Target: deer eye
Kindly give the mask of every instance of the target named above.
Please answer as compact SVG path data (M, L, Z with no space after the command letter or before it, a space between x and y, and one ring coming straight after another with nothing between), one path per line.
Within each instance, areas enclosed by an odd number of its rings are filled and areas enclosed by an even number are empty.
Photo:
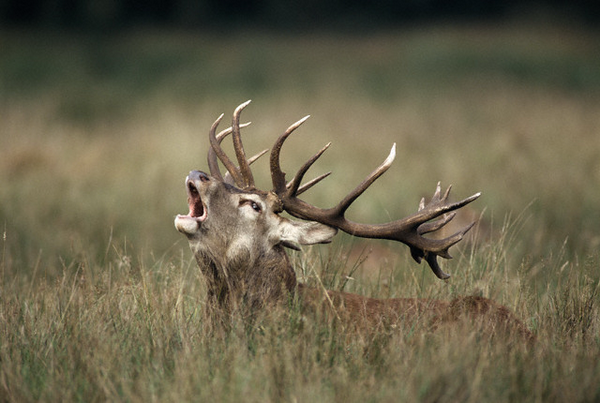
M248 205L254 210L259 213L263 210L262 209L261 206L257 203L251 200L246 199L242 199L239 204L240 206L244 205Z
M261 212L261 207L255 202L250 202L250 204L251 208L255 210L257 212Z

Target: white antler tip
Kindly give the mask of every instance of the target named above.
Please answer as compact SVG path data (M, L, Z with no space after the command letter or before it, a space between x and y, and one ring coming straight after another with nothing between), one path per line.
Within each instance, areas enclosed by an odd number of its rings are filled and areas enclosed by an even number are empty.
M393 143L393 145L390 151L390 153L382 165L387 166L391 165L391 164L394 160L396 156L396 143Z
M234 113L236 112L240 112L242 110L251 103L251 100L249 100L241 104L236 108Z
M215 121L212 126L215 131L216 131L216 129L224 116L224 113L222 113Z
M287 135L291 134L291 133L306 121L310 116L311 115L307 115L290 126L286 131Z
M310 118L311 115L306 115L306 116L299 120L297 123L299 125L303 123Z

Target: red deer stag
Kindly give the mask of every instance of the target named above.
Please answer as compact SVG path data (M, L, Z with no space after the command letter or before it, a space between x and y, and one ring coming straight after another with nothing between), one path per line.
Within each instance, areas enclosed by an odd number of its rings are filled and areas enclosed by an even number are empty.
M381 300L344 292L331 291L323 292L297 282L294 270L285 251L285 247L297 250L304 245L330 242L338 229L358 237L385 239L401 242L409 246L413 258L419 263L423 258L438 278L446 279L450 276L443 272L437 262L437 257L450 258L449 248L461 240L472 224L441 240L422 236L440 229L454 217L455 211L480 197L479 193L457 202L449 202L450 187L442 195L439 184L429 203L421 201L417 212L399 220L381 224L364 224L351 221L345 217L346 210L367 188L389 168L395 157L395 143L387 159L333 208L324 209L313 206L297 197L328 175L322 175L301 186L304 175L329 146L325 146L302 166L289 183L280 167L280 151L285 141L295 129L305 122L308 116L291 125L275 142L270 155L270 166L273 188L269 192L256 189L250 164L267 151L250 158L246 157L240 133L240 114L250 101L235 108L231 127L215 134L223 114L214 123L209 132L208 164L210 175L200 171L191 171L185 181L188 196L189 214L175 217L175 227L188 238L190 246L207 281L208 306L229 314L235 311L251 314L270 304L286 301L295 294L304 303L315 306L326 306L333 310L338 318L344 317L355 323L369 324L402 320L429 312L434 321L453 320L462 313L479 316L485 314L495 321L509 322L520 332L529 336L528 330L504 307L482 297L459 297L452 301L406 298ZM220 146L221 141L231 133L238 166L229 158ZM279 215L283 210L300 220L290 220ZM225 175L221 175L218 159L228 171Z

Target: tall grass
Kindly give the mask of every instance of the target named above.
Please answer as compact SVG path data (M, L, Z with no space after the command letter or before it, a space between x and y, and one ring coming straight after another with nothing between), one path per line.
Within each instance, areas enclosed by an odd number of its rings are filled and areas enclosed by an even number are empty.
M279 35L252 32L224 34L133 32L110 38L5 32L0 33L0 400L5 401L260 401L594 401L600 398L598 298L600 174L600 67L596 34L556 28L490 27L436 27L429 29L371 34L366 37ZM342 236L330 247L313 248L292 256L300 278L309 284L383 297L428 297L449 299L456 295L475 294L492 298L512 309L536 334L539 342L529 348L513 340L489 340L476 327L423 332L417 327L370 333L346 332L342 326L291 310L288 314L275 313L250 329L238 323L226 334L209 327L204 306L204 285L186 244L171 226L174 215L187 209L182 181L189 169L205 169L206 133L213 119L251 97L254 101L243 116L254 123L245 131L248 153L266 148L292 122L310 112L313 116L283 148L284 169L290 173L327 141L334 143L315 169L315 175L333 169L333 177L306 195L315 205L333 205L386 156L393 141L399 144L396 164L348 212L357 221L379 222L414 212L421 197L431 195L436 182L453 183L457 199L482 190L483 195L462 218L481 217L474 237L451 249L456 258L443 264L453 279L440 283L427 269L412 262L403 246L374 242L365 243ZM260 186L268 187L267 162L259 162L255 169Z
M479 327L442 329L430 334L411 327L368 333L346 332L342 326L311 316L301 316L293 309L289 315L275 315L249 329L240 324L227 333L212 332L203 305L203 282L187 256L132 264L126 253L115 246L104 264L65 262L64 274L53 281L37 280L19 287L4 286L1 320L2 397L9 401L103 400L170 401L215 399L221 401L341 400L508 401L594 401L599 397L598 376L598 283L581 274L586 269L577 264L556 262L559 285L534 294L524 285L502 283L507 269L492 270L470 265L466 257L459 262L464 270L450 287L414 282L406 271L397 270L395 285L408 295L447 297L473 288L473 284L486 278L496 299L512 307L538 335L538 342L529 348L520 341L487 340ZM503 261L502 250L493 248L477 256L488 261ZM344 271L333 263L329 270ZM318 284L313 274L307 281Z

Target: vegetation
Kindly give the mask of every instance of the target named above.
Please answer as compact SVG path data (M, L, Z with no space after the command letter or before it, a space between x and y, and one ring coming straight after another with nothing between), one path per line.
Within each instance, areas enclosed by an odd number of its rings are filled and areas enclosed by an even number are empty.
M336 35L277 35L238 31L225 35L173 32L131 32L109 37L13 32L0 33L0 384L0 401L478 401L596 401L600 399L599 246L600 198L600 63L597 34L564 28L442 26L356 37ZM438 182L453 183L456 198L483 191L465 218L481 217L473 238L452 249L456 259L442 263L454 277L444 283L410 260L408 250L399 244L355 241L341 234L332 246L309 249L294 256L299 276L306 282L381 297L429 297L447 299L457 295L477 294L492 298L512 309L538 336L537 344L528 347L517 340L489 339L476 326L425 332L417 327L369 333L346 332L342 325L300 315L293 307L287 315L275 312L251 329L237 322L229 333L210 328L205 319L203 282L185 242L172 226L173 215L187 210L183 178L193 168L205 169L206 134L214 118L252 97L244 116L254 123L245 131L248 153L268 147L287 126L309 112L313 116L289 141L283 160L289 173L328 141L334 141L313 174L333 170L333 177L306 194L313 204L332 205L385 158L393 141L399 145L396 163L349 211L350 218L370 222L408 215ZM268 187L267 160L256 163L257 182Z

